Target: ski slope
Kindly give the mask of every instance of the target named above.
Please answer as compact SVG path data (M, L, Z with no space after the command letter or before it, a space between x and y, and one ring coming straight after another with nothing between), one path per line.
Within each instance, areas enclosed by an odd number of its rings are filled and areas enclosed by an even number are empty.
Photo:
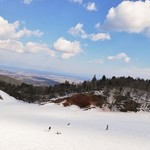
M45 105L31 104L25 103L21 101L18 101L8 95L2 91L0 91L0 94L4 100L0 100L0 150L150 150L150 113L138 112L140 113L125 113L103 112L98 109L94 109L86 111L84 111L75 106L67 107L65 108L60 105L50 103ZM109 130L105 130L107 123L109 126ZM50 132L47 128L51 127ZM56 134L57 132L62 134ZM70 123L70 125L66 124Z

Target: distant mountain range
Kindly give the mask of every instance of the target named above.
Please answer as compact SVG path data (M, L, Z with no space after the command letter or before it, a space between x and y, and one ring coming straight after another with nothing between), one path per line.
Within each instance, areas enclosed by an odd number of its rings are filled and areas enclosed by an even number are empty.
M5 81L5 82L17 85L20 85L22 83L31 84L35 86L52 86L59 83L65 82L66 80L72 83L73 82L77 83L82 81L83 80L78 78L80 77L75 77L67 75L60 74L43 71L27 69L18 68L7 66L0 66L0 81Z

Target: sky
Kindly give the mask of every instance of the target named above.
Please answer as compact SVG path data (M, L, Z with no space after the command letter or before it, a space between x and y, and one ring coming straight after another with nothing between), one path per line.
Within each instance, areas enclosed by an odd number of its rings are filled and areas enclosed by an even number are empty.
M150 78L150 21L150 0L143 1L115 0L0 0L0 65L5 65L32 69L43 70L53 72L63 72L71 74L85 75L95 75L100 76L105 75L109 77L116 76L131 76L135 78L138 77L148 79Z

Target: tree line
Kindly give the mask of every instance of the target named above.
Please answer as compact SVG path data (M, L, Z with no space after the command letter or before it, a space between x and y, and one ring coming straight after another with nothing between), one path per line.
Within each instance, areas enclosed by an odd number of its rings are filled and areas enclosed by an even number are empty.
M110 89L116 88L120 90L120 91L124 88L131 88L135 90L140 90L150 92L150 80L146 80L138 78L135 79L129 76L130 77L117 77L113 76L112 78L106 78L106 76L104 75L99 79L98 80L95 74L91 80L86 80L82 82L77 84L73 82L74 83L70 83L67 81L63 82L65 83L56 84L53 86L45 87L47 86L35 86L23 83L21 85L17 85L4 82L5 81L0 81L0 90L2 90L19 100L22 100L30 103L37 102L41 102L48 101L52 98L55 98L59 96L63 96L72 93L82 93L96 91L105 90L106 92Z

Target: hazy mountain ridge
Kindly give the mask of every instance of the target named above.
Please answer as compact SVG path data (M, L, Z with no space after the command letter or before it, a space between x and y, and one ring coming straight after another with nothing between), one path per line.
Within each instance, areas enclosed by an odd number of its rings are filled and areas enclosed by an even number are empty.
M7 74L0 74L0 81L2 81L6 82L10 84L21 85L23 83L30 84L36 86L48 86L58 84L59 82L49 79L42 77L29 75L9 74L5 73Z
M0 81L4 81L4 82L17 85L21 85L21 81L6 75L1 75L0 73Z
M20 85L22 83L31 84L35 86L52 86L59 83L64 82L67 80L71 82L80 82L83 81L72 77L68 77L56 75L51 73L33 70L23 70L23 69L19 71L19 69L17 69L9 68L8 71L6 67L6 69L1 68L3 69L0 69L0 81L3 81L11 84Z

